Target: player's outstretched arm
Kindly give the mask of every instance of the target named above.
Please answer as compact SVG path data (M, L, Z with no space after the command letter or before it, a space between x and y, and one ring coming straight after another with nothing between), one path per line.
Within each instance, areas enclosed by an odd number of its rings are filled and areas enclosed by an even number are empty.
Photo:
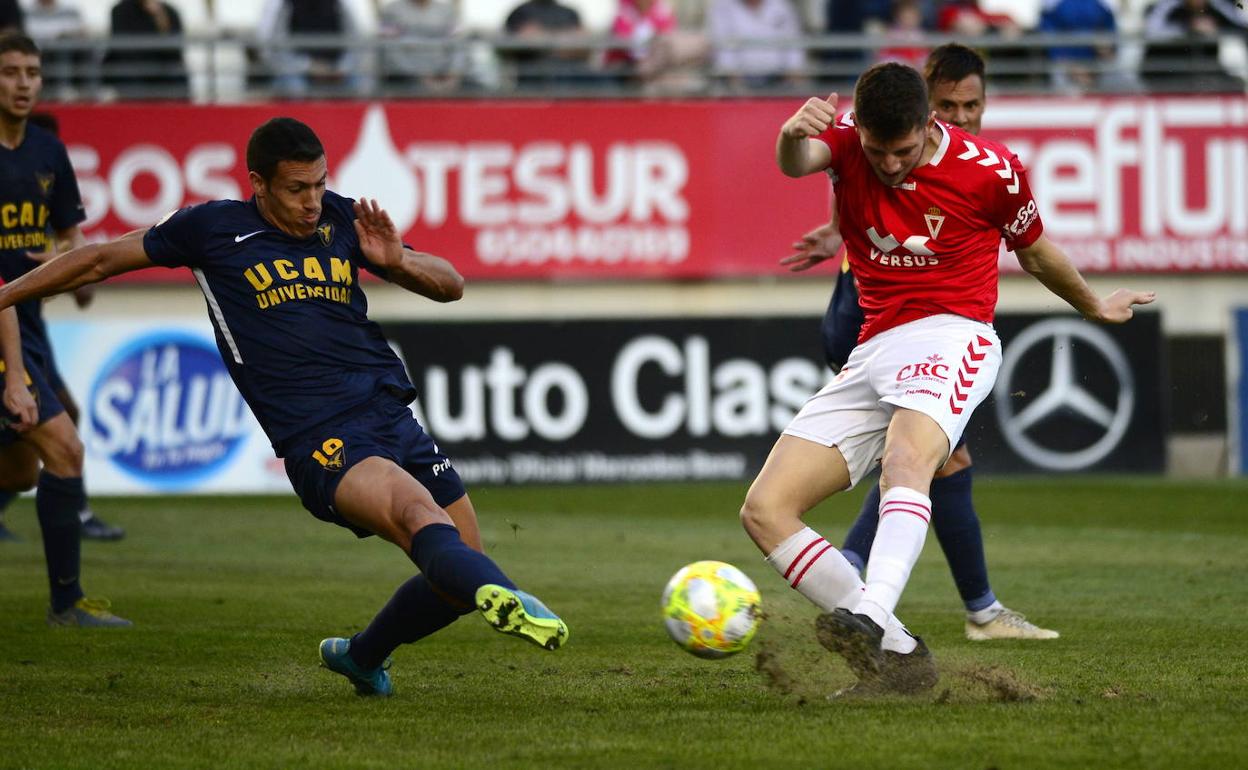
M1104 323L1124 323L1133 317L1133 306L1148 304L1155 300L1156 293L1119 289L1103 299L1094 293L1065 253L1042 234L1032 245L1015 250L1022 267L1055 294L1067 302L1087 319Z
M796 253L780 259L779 263L793 272L805 271L835 256L839 252L843 239L835 222L829 222L813 229L805 234L797 241L791 244Z
M69 251L50 260L12 282L0 287L0 310L26 300L44 297L76 289L81 286L98 282L115 275L151 266L143 245L144 230L136 230L116 240L99 244L89 244Z
M831 150L823 141L808 141L821 134L834 122L838 96L834 92L827 100L811 98L791 117L782 126L777 140L776 151L777 164L783 173L792 177L800 177L826 169L831 161Z
M3 403L5 408L17 418L17 422L13 427L19 432L25 431L38 423L38 406L30 392L26 382L26 372L22 356L20 331L15 309L7 308L0 312L0 360L4 362Z
M404 247L399 234L388 214L375 200L360 199L354 203L355 227L363 255L373 264L383 270L388 280L412 292L440 302L456 301L462 297L464 281L449 261L433 255L413 251Z

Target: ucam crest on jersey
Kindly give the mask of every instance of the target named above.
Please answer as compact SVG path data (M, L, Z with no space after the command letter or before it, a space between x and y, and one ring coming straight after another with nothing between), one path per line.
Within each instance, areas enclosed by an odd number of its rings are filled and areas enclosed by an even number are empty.
M205 341L177 333L158 333L137 339L103 366L89 393L88 433L91 451L103 454L128 474L159 487L179 485L207 475L224 465L247 436L250 424L246 405L227 374L217 351Z

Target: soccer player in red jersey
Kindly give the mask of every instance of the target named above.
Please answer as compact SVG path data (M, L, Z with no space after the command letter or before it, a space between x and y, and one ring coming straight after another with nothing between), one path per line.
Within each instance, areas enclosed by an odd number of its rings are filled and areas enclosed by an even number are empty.
M965 633L970 640L980 641L999 639L1052 639L1061 636L1057 631L1038 626L1000 602L990 584L980 521L973 502L973 462L964 438L957 443L948 461L937 472L928 491L932 502L932 525L965 608ZM931 106L939 120L978 136L985 107L985 61L976 51L958 43L947 43L932 50L923 69ZM847 260L842 259L833 294L820 328L825 358L834 372L841 370L857 341L864 320L855 279ZM841 254L844 245L834 214L831 220L805 234L794 246L796 253L780 261L797 273ZM878 527L880 492L878 483L864 497L858 518L853 523L841 548L842 554L862 573Z
M997 256L1002 236L1025 270L1090 320L1117 324L1131 319L1134 305L1152 302L1155 294L1121 289L1103 299L1095 295L1064 253L1047 238L1024 172L1008 148L935 120L922 75L909 66L890 62L871 66L856 83L853 120L835 123L837 96L809 99L781 128L775 153L780 170L793 178L824 171L833 178L840 227L857 280L865 319L859 340L840 373L804 405L782 434L748 492L740 514L745 529L776 570L796 589L825 611L816 622L821 642L844 656L863 682L902 692L933 686L936 672L926 647L892 615L924 542L932 510L928 492L933 473L946 462L974 409L991 390L1001 359L999 340L991 325L997 298ZM858 483L878 462L882 465L880 521L864 581L840 553L802 521L802 515L824 499Z

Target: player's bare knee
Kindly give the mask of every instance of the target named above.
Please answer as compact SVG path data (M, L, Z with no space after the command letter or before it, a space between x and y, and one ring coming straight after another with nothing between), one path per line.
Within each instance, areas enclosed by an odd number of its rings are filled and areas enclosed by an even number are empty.
M749 493L740 510L739 517L743 527L749 536L757 543L770 540L769 534L781 527L784 522L796 517L795 513L785 511L784 507L773 501L768 501L761 495Z
M905 442L896 442L886 448L881 464L881 483L883 487L904 486L925 489L944 458L930 450Z
M44 466L51 474L64 478L82 476L84 459L84 446L74 431L68 431L57 436L57 440L46 444L43 459Z

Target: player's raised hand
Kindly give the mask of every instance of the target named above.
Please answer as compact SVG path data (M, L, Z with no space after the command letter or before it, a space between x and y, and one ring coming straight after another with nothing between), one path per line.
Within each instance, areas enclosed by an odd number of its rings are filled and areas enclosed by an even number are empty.
M362 252L367 259L379 268L388 269L401 263L403 254L403 244L396 227L386 211L374 199L358 199L353 205L355 216L354 225Z
M3 396L4 407L18 419L12 425L13 429L20 433L28 430L38 424L38 406L25 384L16 380L7 378Z
M843 240L838 227L833 223L829 222L813 229L805 234L797 241L791 244L796 253L780 259L778 263L793 272L805 271L835 256L840 250Z
M1148 291L1148 292L1119 289L1101 301L1094 320L1105 323L1123 323L1131 319L1134 313L1133 306L1151 304L1156 298L1156 292Z
M813 137L820 135L834 122L838 100L838 93L832 93L826 100L815 97L808 99L796 113L786 121L782 128L782 134L792 139L801 139Z

